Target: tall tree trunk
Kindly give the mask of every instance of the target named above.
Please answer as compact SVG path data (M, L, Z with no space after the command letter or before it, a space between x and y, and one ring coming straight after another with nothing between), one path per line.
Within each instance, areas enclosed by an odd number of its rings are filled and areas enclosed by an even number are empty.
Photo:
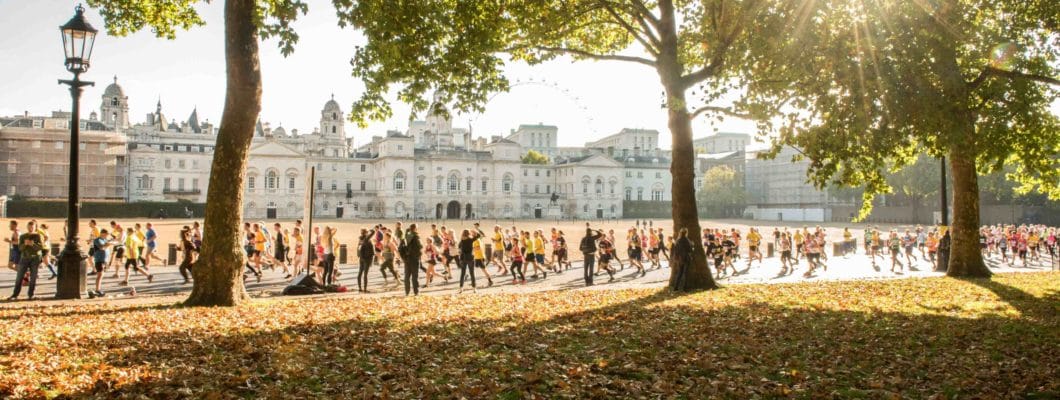
M979 242L980 217L978 180L974 157L966 153L962 146L954 146L949 153L953 188L953 215L951 227L951 244L948 262L947 275L953 277L988 277L992 274L986 266L983 260Z
M680 229L687 229L693 250L691 265L672 264L669 284L671 289L686 291L709 289L714 289L718 287L710 270L703 247L696 200L694 163L695 157L692 139L691 117L687 108L685 94L686 86L681 80L683 68L677 55L678 46L676 24L672 1L664 0L660 2L660 53L657 59L657 69L667 97L668 126L672 137L672 156L671 165L672 187L672 215L675 235Z
M193 269L194 283L192 293L184 304L202 306L234 306L247 298L242 276L246 259L241 244L241 226L243 215L243 192L248 155L261 105L261 79L258 52L258 37L255 23L255 0L226 0L225 5L225 48L227 81L225 104L215 146L208 189L201 254Z

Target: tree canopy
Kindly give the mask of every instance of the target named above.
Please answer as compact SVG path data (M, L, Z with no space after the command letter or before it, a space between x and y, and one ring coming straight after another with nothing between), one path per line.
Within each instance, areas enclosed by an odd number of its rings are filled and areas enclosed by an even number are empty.
M785 145L795 146L810 160L809 179L820 188L830 183L865 187L862 216L869 212L872 196L889 191L884 172L909 166L922 151L933 157L948 157L954 192L953 243L948 271L952 275L989 276L978 248L979 207L977 174L993 171L1008 163L1016 166L1010 176L1020 182L1022 191L1036 190L1060 199L1060 121L1048 108L1058 100L1060 37L1056 31L1060 2L1009 0L942 0L927 2L899 0L821 0L807 5L812 18L797 27L788 40L754 42L764 47L753 51L753 61L741 64L740 80L746 90L736 108L773 116L760 122L764 130L776 135L774 151Z
M537 151L531 149L522 157L521 162L524 164L532 164L543 165L549 163L549 158L543 154Z

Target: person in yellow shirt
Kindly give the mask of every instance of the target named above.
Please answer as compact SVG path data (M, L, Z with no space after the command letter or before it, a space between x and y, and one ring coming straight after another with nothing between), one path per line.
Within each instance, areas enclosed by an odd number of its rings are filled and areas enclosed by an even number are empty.
M762 265L763 259L759 248L762 237L756 228L750 228L750 231L747 236L749 253L748 266L749 268L756 257Z
M547 278L547 271L543 270L537 262L537 253L538 249L535 248L535 241L531 238L531 234L527 231L523 231L523 244L525 248L524 255L525 253L526 263L532 265L534 269L534 273L531 277L536 279L539 271L543 272L545 278Z
M485 252L483 246L484 245L482 236L475 236L472 252L474 260L475 266L476 267L481 269L487 278L488 282L488 286L493 286L493 281L486 267Z
M501 231L501 228L498 224L494 229L494 233L492 237L492 253L489 260L497 265L497 272L503 275L508 275L508 269L504 262L505 243L504 236Z
M801 230L795 228L795 232L793 236L795 248L795 264L797 265L799 261L801 255L803 251L803 245L804 237Z
M544 236L543 232L539 229L534 231L533 242L534 249L535 259L536 264L544 266L545 265L545 252L546 250Z
M124 244L126 255L124 280L120 282L121 287L128 285L129 273L130 267L136 272L146 276L149 283L153 281L153 275L141 268L140 263L141 251L143 247L143 241L133 228L127 228L123 246Z

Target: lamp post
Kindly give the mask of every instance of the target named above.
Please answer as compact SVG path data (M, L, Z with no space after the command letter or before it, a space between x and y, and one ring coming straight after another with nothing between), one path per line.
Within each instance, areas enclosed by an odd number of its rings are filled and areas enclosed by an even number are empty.
M80 299L86 288L86 256L82 250L78 233L79 219L79 103L83 87L95 85L94 83L80 80L80 74L86 72L90 64L90 59L97 31L84 19L84 8L79 5L75 8L75 15L65 24L60 27L63 43L66 69L74 75L72 80L59 80L60 84L69 85L72 99L72 107L70 129L68 203L68 211L66 244L59 258L59 270L57 282L56 299Z

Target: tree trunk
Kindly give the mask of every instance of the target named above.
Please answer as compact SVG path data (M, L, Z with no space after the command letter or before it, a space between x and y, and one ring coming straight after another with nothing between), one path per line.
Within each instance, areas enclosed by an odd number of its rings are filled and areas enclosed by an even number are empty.
M692 141L691 117L687 108L685 96L686 86L681 80L683 68L677 55L678 45L675 16L672 1L660 1L660 43L657 69L667 97L668 123L672 138L672 156L671 165L672 187L672 215L675 235L681 229L687 229L693 250L690 265L675 264L671 266L670 288L674 290L689 291L718 288L707 262L703 246L695 192L694 149Z
M692 265L675 265L671 270L670 284L672 288L685 291L705 289L714 289L718 287L707 262L703 245L694 188L694 154L692 144L692 132L690 116L684 105L684 90L668 96L671 104L680 104L680 106L671 106L668 112L668 125L671 132L673 153L671 164L672 186L672 215L675 233L683 228L688 230L688 236L693 246ZM679 287L677 279L681 276L683 267L689 269L683 273L685 279Z
M970 156L960 146L956 146L950 150L951 180L953 187L953 201L950 254L948 260L947 275L953 277L988 277L992 274L986 266L983 260L979 242L979 193L976 168L974 156Z
M199 306L235 306L247 297L243 281L243 270L246 260L241 243L241 226L243 215L243 192L248 154L261 104L261 80L258 53L258 37L255 23L255 0L226 0L225 5L225 48L227 81L225 104L215 146L208 189L201 254L193 268L194 284L192 292L184 304Z

